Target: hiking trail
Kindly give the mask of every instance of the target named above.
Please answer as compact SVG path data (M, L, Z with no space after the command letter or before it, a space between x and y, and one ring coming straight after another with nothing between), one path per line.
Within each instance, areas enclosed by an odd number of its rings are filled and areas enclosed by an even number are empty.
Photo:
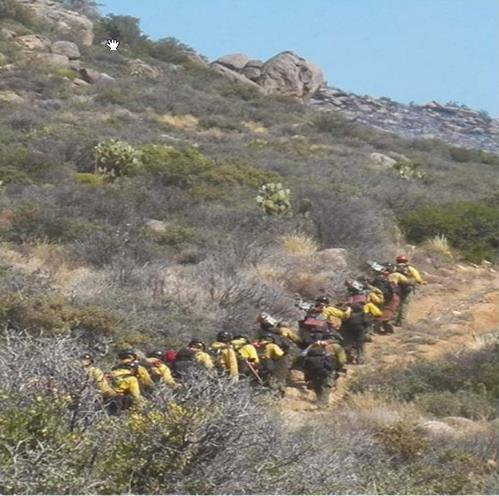
M453 269L441 268L424 275L428 285L420 287L410 300L407 322L403 327L396 327L393 335L375 335L372 342L366 344L365 365L347 365L347 375L339 378L331 394L329 410L341 402L348 393L349 385L359 370L366 370L373 373L388 367L398 366L403 367L420 358L435 359L444 354L466 348L471 349L496 340L499 334L499 272L491 265L485 264L480 266L470 265L456 265ZM281 409L291 419L302 412L324 412L328 410L316 410L314 393L306 388L301 371L293 371L286 395L281 404Z

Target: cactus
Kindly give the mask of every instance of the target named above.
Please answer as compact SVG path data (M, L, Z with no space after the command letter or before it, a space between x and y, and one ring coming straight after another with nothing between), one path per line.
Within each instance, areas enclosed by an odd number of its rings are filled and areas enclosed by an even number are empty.
M95 148L96 172L97 173L105 176L107 180L113 180L117 177L123 176L129 174L133 169L141 164L141 153L126 142L114 139L99 143Z
M401 161L393 165L393 168L398 171L400 178L407 180L420 180L425 177L425 173L421 169L421 164L417 161Z
M256 197L256 201L265 212L267 215L283 215L291 211L290 194L290 189L284 189L280 183L267 183L262 185L259 191L259 195Z

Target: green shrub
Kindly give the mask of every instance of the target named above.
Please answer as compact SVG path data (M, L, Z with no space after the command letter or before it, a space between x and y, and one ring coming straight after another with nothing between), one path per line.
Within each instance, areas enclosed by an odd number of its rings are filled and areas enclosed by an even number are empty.
M57 68L59 69L52 69L50 72L52 75L60 78L73 80L77 77L77 73L76 72L69 69L61 68Z
M2 233L2 237L6 240L18 243L31 242L68 242L78 238L89 229L89 225L84 221L67 217L58 210L50 206L42 206L29 203L25 203L18 206L13 212L10 226Z
M452 246L460 251L466 259L475 262L480 262L484 259L495 260L499 254L499 206L483 201L462 201L440 206L423 206L404 214L400 218L400 224L410 242L420 243L426 239L439 235L445 235Z
M245 185L253 187L259 187L263 184L268 183L272 183L280 179L278 175L257 169L251 166L249 166L226 164L215 168L200 176L209 183L217 185L221 185L225 184L232 185Z
M454 416L459 416L475 420L492 419L495 417L495 409L492 405L489 398L482 394L478 394L471 391L458 391L456 392L445 391L441 392L426 393L415 396L415 404L423 410L433 415L441 417Z
M176 246L193 240L196 235L196 230L192 228L173 223L167 223L161 231L150 231L149 236L152 240L161 245Z
M341 137L350 135L354 128L354 124L341 115L335 112L321 112L311 120L311 128L321 133L326 133Z
M96 42L112 39L120 40L121 44L120 49L128 50L137 53L147 53L151 43L147 36L143 34L139 26L140 20L134 17L111 14L99 19L94 28Z
M75 173L73 177L76 182L83 185L94 186L99 186L104 184L103 176L101 175L90 173Z
M51 295L45 296L35 296L30 298L26 298L21 295L14 293L4 293L2 296L2 306L0 315L0 319L10 327L21 330L27 330L33 332L44 332L53 335L67 332L69 329L69 322L71 321L72 313L63 298Z
M99 143L95 148L95 154L96 172L105 176L107 180L114 180L115 178L135 173L141 163L141 156L140 152L127 143L116 139L112 139L107 141Z
M192 49L171 36L167 38L164 38L152 43L149 52L150 56L162 61L177 64L186 62L188 60L184 52Z
M101 92L95 97L95 101L98 103L104 104L125 105L129 103L130 99L130 95L120 89L111 88Z
M13 166L5 166L0 168L0 178L1 184L30 184L31 181L28 175L24 172Z
M381 428L375 433L375 437L380 441L384 448L388 453L399 457L405 462L410 461L422 455L425 450L429 447L429 443L422 434L417 431L417 426L405 421L400 421L393 424Z
M141 170L153 175L164 184L185 187L191 184L194 177L206 172L210 170L214 165L211 161L195 148L187 148L180 150L170 146L149 144L141 148L143 167L142 165Z
M35 19L30 9L21 4L15 0L0 0L0 19L10 19L18 22L28 27L35 26Z
M449 154L452 160L462 163L472 162L483 163L491 165L499 165L499 155L481 150L463 148L450 146L449 149Z

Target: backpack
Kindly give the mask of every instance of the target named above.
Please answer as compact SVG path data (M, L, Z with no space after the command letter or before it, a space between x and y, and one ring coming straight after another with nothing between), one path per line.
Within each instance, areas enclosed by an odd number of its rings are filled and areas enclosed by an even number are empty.
M366 315L363 311L352 313L350 317L341 324L340 330L340 334L344 337L346 342L363 338L366 331L369 325L368 319Z
M177 353L176 351L172 350L165 350L163 354L163 361L166 363L171 364L175 360Z
M390 281L384 277L379 277L379 276L374 279L373 285L382 291L384 299L385 304L389 304L392 300L395 293L394 285Z
M303 365L306 376L310 379L324 379L334 371L337 367L337 363L335 358L321 347L310 349L305 356Z
M196 352L187 348L185 348L178 351L174 360L172 363L172 374L175 378L179 379L191 374L194 371L199 368L197 363L195 359Z
M368 295L365 293L359 293L355 294L351 294L347 299L346 303L348 304L352 304L356 303L363 304L367 303L368 299Z
M329 330L328 328L314 327L308 328L300 328L300 336L306 346L308 346L319 340L322 340L325 332Z

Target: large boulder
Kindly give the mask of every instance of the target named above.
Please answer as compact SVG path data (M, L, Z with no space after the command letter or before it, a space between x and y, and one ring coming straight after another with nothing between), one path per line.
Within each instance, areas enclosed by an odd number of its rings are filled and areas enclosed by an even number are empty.
M36 56L36 60L40 63L49 66L57 68L70 68L70 61L68 57L64 55L57 54L51 53L41 53Z
M155 79L159 77L161 73L159 69L148 64L144 62L140 59L132 59L134 60L129 60L127 64L129 71L132 76L142 77L151 79Z
M260 86L243 75L220 64L215 62L209 66L215 71L233 82L246 84L255 88L261 91L261 87Z
M35 34L31 34L33 35L28 35L20 36L15 39L16 43L20 45L23 49L33 51L44 51L50 48L50 41L46 38L42 36Z
M61 3L51 0L18 0L18 2L32 10L33 14L52 30L64 35L64 37L70 37L85 46L91 46L94 38L93 29L93 23L86 17L74 11L64 8Z
M75 60L80 58L80 52L78 47L75 43L68 41L55 41L51 46L51 52L55 54L65 55L71 60Z
M249 61L249 58L243 54L237 53L235 54L229 54L219 58L215 62L230 69L237 71L241 71L245 67Z
M244 76L253 81L257 82L261 76L262 72L263 62L258 60L250 60L244 67L241 72Z
M324 78L321 70L304 59L289 51L285 51L269 59L262 67L262 74L259 80L259 83L267 93L293 97L303 100L308 100L324 83Z
M456 430L445 422L433 420L429 420L419 424L417 427L417 430L422 433L429 437L436 438L446 438L454 436L456 434Z
M191 62L195 64L206 66L208 65L206 61L197 53L191 50L181 50L180 49L179 54L184 57Z
M289 51L285 51L275 56L264 63L257 60L251 60L244 54L232 54L224 56L214 61L210 67L234 82L255 83L264 93L294 97L302 101L306 101L324 85L324 78L321 70L304 59Z
M348 253L346 249L340 248L329 248L317 252L313 255L320 261L321 265L330 268L334 268L335 270L347 268L348 264Z
M101 73L96 70L88 68L81 68L79 72L80 74L80 78L84 81L90 84L94 84L100 82L110 82L114 81L114 78L105 73Z
M370 165L375 168L384 169L391 169L398 161L384 154L376 152L370 153Z

